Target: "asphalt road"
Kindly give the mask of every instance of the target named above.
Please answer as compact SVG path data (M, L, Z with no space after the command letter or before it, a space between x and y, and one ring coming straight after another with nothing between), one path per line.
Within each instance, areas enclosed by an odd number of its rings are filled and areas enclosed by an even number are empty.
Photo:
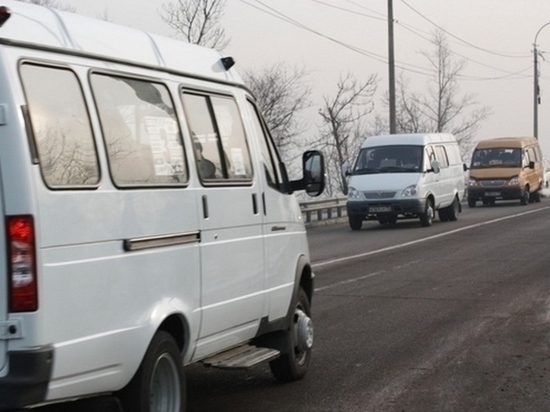
M248 371L228 372L193 365L187 368L188 412L248 412L461 411L546 411L550 409L550 198L539 203L521 206L516 202L498 204L493 207L465 208L457 222L434 222L433 226L424 229L417 221L399 221L393 228L368 221L360 232L352 232L346 224L309 228L308 234L316 278L316 291L313 303L315 344L311 369L304 381L282 385L276 382L265 365Z
M311 252L317 277L316 292L313 304L316 331L314 357L310 372L304 381L286 385L276 384L266 367L246 372L227 373L195 366L188 369L189 412L266 411L529 411L547 411L550 407L550 322L548 309L550 302L550 200L544 199L542 203L522 207L516 202L464 210L457 222L435 222L432 227L422 228L417 221L399 221L394 228L368 222L360 232L352 232L346 224L313 228L309 230Z

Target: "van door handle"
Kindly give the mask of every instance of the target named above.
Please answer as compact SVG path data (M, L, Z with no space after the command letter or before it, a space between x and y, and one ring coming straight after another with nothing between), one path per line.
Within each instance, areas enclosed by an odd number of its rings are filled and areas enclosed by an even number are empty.
M258 207L257 200L257 196L254 192L254 194L252 194L252 198L253 214L256 215L258 214Z
M202 197L203 215L206 220L209 216L208 206L207 197L208 196L204 195Z
M286 227L284 226L272 226L271 230L272 232L281 231L285 231L286 229Z

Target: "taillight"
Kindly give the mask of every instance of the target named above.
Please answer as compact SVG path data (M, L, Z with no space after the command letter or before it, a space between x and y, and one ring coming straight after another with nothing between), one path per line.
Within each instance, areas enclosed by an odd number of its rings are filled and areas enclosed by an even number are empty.
M35 241L33 220L31 216L13 216L7 218L9 287L9 308L10 312L19 312L36 311L38 307L38 294L36 274L35 253Z

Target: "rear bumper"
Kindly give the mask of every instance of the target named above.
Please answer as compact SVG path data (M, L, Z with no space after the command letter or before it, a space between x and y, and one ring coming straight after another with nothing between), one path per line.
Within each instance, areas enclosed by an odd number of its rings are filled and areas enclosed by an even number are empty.
M49 382L51 378L53 363L53 346L46 346L38 349L27 351L18 351L8 352L8 361L9 373L0 379L0 410L9 410L39 403L45 400Z

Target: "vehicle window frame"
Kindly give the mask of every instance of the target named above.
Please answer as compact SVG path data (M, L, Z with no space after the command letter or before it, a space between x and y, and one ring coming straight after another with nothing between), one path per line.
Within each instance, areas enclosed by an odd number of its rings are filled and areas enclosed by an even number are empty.
M27 131L30 135L29 142L32 146L31 151L33 154L33 162L39 165L40 173L45 184L50 190L94 190L98 188L103 178L95 132L92 123L90 108L84 92L83 83L78 74L74 69L67 65L24 59L19 62L18 69L19 78L25 99L24 113L26 118L26 123ZM53 183L49 181L44 169L44 158L40 142L38 140L38 135L37 125L33 118L33 111L34 104L31 103L30 94L30 84L25 82L24 68L29 66L62 72L70 73L75 81L74 85L77 88L75 96L79 96L79 101L83 110L81 120L86 120L79 123L86 125L87 135L90 138L88 150L94 152L89 156L94 160L87 165L92 165L95 172L92 183ZM56 82L55 86L56 90L66 91L68 87L60 87ZM44 82L42 77L41 84L49 85L49 82ZM63 105L66 107L74 108L74 105ZM48 100L51 104L51 93ZM59 120L60 116L56 116L56 120ZM50 103L47 107L51 107Z
M99 123L102 133L103 144L105 145L105 152L111 180L116 187L121 190L144 189L173 188L183 188L188 186L190 178L189 171L189 162L182 136L180 122L177 115L177 110L174 99L168 85L164 82L158 79L145 76L138 76L124 72L96 70L92 70L89 74L89 79L90 87ZM94 78L98 76L106 77L112 80L116 80L147 83L161 88L165 91L171 107L165 107L157 106L136 95L142 103L148 103L151 108L156 107L156 109L164 111L167 115L165 119L172 117L173 122L172 127L175 128L173 140L179 144L179 146L182 164L182 172L183 180L171 182L165 181L157 181L128 183L117 180L121 176L115 176L113 159L106 133L106 123L102 116L100 102L98 96L98 92L94 85ZM152 164L150 168L155 169L155 165L153 144L149 144ZM159 129L159 134L166 144L168 138ZM168 175L154 173L155 177ZM165 168L167 164L174 168L174 163L166 163ZM175 151L173 147L164 151ZM141 115L141 121L148 117ZM168 112L169 108L173 111L173 115ZM128 127L127 123L120 124ZM170 160L172 160L172 154L170 154ZM172 174L173 178L177 174ZM175 156L176 160L179 156Z
M197 173L202 185L207 186L250 186L253 184L255 171L253 161L253 157L242 116L241 109L235 96L229 93L224 93L205 89L182 87L180 89L180 98L185 118L186 128L195 149L193 154L195 162ZM236 111L236 118L240 127L240 131L243 139L241 149L246 149L243 165L249 169L249 175L241 178L230 177L228 165L231 163L226 149L232 147L226 147L223 143L223 135L221 132L220 118L216 112L216 106L213 102L214 99L226 99L231 102ZM209 147L216 147L219 158L219 168L218 172L222 176L206 177L201 173L201 161L202 154L197 153L204 149L202 142L196 141L192 123L194 118L190 113L190 103L185 101L186 96L198 97L204 99L212 130L213 136L216 141L216 145Z

